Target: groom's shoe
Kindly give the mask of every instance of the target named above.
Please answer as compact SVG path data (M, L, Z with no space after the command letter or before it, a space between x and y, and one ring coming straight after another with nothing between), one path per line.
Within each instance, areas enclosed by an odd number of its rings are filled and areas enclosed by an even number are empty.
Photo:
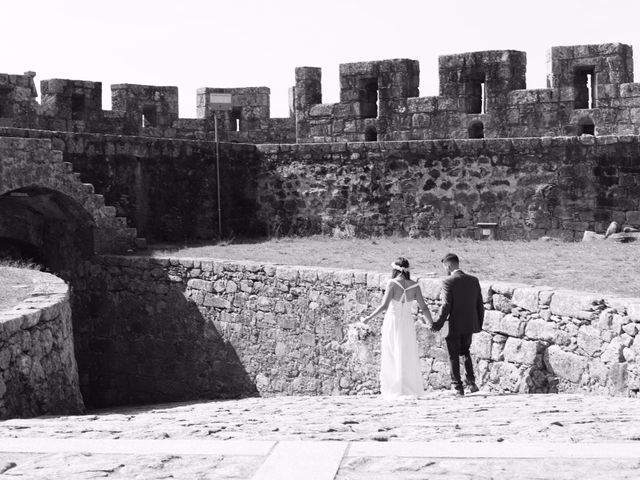
M461 387L454 387L454 393L455 397L463 397L464 395L464 389Z
M472 393L478 392L479 390L478 385L477 387L476 383L470 383L468 384L469 390L469 392Z

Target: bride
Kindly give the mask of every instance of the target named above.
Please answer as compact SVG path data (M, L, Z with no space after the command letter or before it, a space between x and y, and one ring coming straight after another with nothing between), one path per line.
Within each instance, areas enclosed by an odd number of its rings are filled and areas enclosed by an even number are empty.
M365 324L380 313L386 310L381 332L381 359L380 386L381 394L386 397L418 397L424 393L414 324L411 309L415 300L430 324L432 317L417 282L411 280L408 260L400 256L392 265L392 278L387 285L382 302L371 314L360 319Z

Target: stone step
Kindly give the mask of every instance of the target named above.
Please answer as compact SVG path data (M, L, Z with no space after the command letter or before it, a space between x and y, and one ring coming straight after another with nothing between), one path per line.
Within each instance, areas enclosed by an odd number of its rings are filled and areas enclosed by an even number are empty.
M116 207L107 205L103 207L102 206L101 211L105 217L116 217L117 213Z
M86 193L91 194L95 194L95 189L93 184L89 183L83 183L83 189Z

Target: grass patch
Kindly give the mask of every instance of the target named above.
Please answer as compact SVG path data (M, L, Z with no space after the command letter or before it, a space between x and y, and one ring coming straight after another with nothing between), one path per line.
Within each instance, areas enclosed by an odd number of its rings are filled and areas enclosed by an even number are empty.
M359 269L388 272L390 262L400 255L408 258L415 276L424 276L430 274L443 275L440 259L449 251L460 255L462 269L477 276L482 280L498 280L548 286L606 294L640 297L640 244L607 241L578 243L563 242L558 240L542 241L477 241L466 239L420 239L398 238L343 239L316 236L303 238L285 238L249 243L239 243L182 247L159 246L151 249L149 255L156 256L191 257L243 260L281 264L330 267L348 269Z

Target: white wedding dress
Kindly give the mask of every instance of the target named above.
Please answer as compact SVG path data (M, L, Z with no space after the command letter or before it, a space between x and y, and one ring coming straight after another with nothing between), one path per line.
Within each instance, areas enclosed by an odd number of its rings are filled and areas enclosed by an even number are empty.
M418 287L417 283L405 289L397 280L393 279L392 281L404 291L400 300L392 300L385 314L381 332L381 359L380 388L382 396L394 398L401 397L418 397L424 394L414 321L411 314L411 308L414 301L407 301L406 296L407 291Z

